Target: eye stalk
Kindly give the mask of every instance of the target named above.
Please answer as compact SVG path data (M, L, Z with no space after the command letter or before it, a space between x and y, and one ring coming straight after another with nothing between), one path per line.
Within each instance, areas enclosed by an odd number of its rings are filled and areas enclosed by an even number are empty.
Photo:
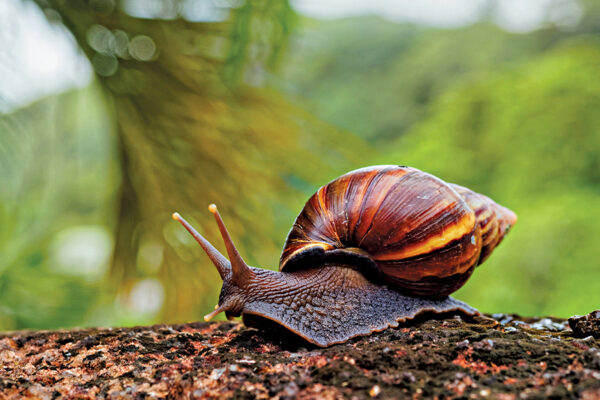
M215 204L211 204L207 207L214 216L218 226L228 254L232 272L232 283L241 287L246 286L248 282L254 275L239 253L233 242L227 229L221 217Z
M231 274L231 263L209 242L178 213L174 212L172 215L173 219L180 222L184 227L194 238L200 245L206 253L217 269L222 279L225 280L227 276Z
M216 204L210 204L208 208L210 212L214 215L230 259L228 260L178 213L176 212L171 215L173 219L180 222L201 246L215 266L224 283L222 290L228 289L227 292L235 287L242 289L246 287L250 281L254 278L255 274L244 261L235 246L217 209ZM237 296L228 296L215 307L215 310L205 316L204 319L208 321L221 312L234 310L239 308Z

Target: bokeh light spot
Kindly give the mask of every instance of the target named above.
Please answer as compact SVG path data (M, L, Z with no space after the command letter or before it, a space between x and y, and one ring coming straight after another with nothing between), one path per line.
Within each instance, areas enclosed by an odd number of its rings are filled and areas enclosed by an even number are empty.
M116 57L112 55L108 55L97 53L92 58L92 64L94 68L98 75L106 77L111 76L117 71L118 67L118 61Z
M175 0L123 0L120 4L121 8L128 14L137 18L158 19L163 19L168 20L177 18L179 14L180 2Z
M88 28L86 33L86 37L87 41L91 48L100 53L108 54L109 50L109 44L112 35L109 29L104 26L96 24Z
M133 287L130 293L129 298L128 305L133 312L147 316L156 314L161 308L163 304L165 296L165 291L163 285L156 279L149 278L138 281Z
M142 243L138 252L137 257L137 265L139 270L145 273L149 274L153 274L158 273L163 261L163 245L156 241L151 241L147 240Z
M122 30L115 30L111 33L113 33L113 39L111 42L111 49L115 55L121 58L129 58L129 54L128 50L129 44L129 38L126 32Z
M50 250L50 263L53 269L66 274L81 276L93 281L101 279L106 271L112 249L112 242L110 233L104 227L92 225L93 226L77 226L60 231L55 237L51 243Z
M149 61L154 58L156 51L156 45L152 38L148 36L144 35L139 35L134 37L131 41L129 45L129 52L132 57L137 60L142 61Z

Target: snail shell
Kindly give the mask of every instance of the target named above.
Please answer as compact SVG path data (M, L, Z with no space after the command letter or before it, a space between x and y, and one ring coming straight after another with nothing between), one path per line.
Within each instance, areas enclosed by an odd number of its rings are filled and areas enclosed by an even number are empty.
M431 175L410 167L396 166L375 166L352 171L321 187L308 201L289 232L280 261L280 270L286 272L323 265L340 263L376 272L388 285L408 295L432 298L444 298L464 284L476 266L485 260L516 221L516 215L487 197L460 186L447 183Z

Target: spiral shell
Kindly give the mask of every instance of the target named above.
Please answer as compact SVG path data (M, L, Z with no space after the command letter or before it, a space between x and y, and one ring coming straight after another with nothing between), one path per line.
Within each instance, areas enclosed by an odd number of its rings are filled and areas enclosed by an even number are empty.
M516 215L511 211L495 203L490 199L460 186L449 184L431 175L413 168L397 166L375 166L352 171L321 187L307 202L288 235L280 261L280 271L288 271L317 267L328 264L343 264L376 272L389 285L409 295L436 298L445 297L463 285L477 265L483 261L500 242L510 226L516 222Z

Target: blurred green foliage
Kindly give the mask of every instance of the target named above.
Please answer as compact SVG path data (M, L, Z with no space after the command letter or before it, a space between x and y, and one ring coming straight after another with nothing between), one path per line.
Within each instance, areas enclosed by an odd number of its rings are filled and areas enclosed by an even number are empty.
M600 48L596 39L586 38L580 40L571 40L521 66L494 75L487 79L467 84L447 94L435 105L431 118L415 125L411 131L394 143L396 150L392 157L483 192L517 212L520 220L505 242L458 295L487 310L520 312L527 314L551 314L565 316L600 304L600 273L597 262L597 238L600 234L600 83L596 77L600 66Z
M49 98L0 118L0 171L2 178L0 189L0 325L3 329L29 328L52 328L80 324L93 316L99 304L106 296L100 281L105 275L111 244L110 233L114 228L114 210L118 176L114 155L116 147L112 140L110 125L102 98L92 89ZM92 248L86 247L90 255L66 257L61 252L61 241L74 225L84 229L84 233L95 235Z
M374 145L379 154L372 163L409 165L485 194L518 213L519 221L506 240L456 295L486 312L512 312L530 315L555 315L564 317L597 308L600 303L600 271L597 260L597 238L600 232L600 82L597 77L600 66L600 37L598 33L598 6L585 3L588 7L579 25L566 32L550 26L527 34L508 33L487 22L455 30L441 30L402 25L371 18L350 19L323 23L313 21L305 25L290 63L284 69L286 88L291 95L307 98L310 110L326 121L356 133ZM306 60L316 60L303 69Z
M581 23L565 32L553 26L526 34L508 33L486 21L467 27L447 30L392 23L369 17L323 22L296 17L286 1L243 2L220 10L214 22L190 22L163 8L151 17L136 18L115 1L35 0L54 22L66 25L93 66L98 79L88 88L52 97L0 117L0 328L9 329L183 321L199 319L217 301L220 279L191 238L169 216L176 209L221 249L217 229L205 206L216 201L242 253L251 264L275 268L286 233L305 201L319 186L350 169L377 163L410 165L486 194L516 211L520 220L507 239L456 296L487 312L512 312L566 316L597 308L600 301L596 240L600 233L600 46L597 8L588 2Z

